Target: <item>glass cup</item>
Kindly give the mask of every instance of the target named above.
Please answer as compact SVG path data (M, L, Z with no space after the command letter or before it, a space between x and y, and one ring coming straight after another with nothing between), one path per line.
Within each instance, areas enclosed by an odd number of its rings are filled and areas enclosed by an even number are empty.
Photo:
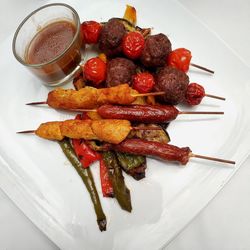
M81 36L80 27L81 23L77 13L70 5L59 3L49 4L41 7L31 13L24 19L15 32L12 45L13 53L17 60L31 71L35 75L42 80L45 85L52 86L59 85L67 81L69 81L80 68L82 40ZM68 46L62 47L62 51L57 51L57 54L46 61L32 63L28 58L34 55L28 53L35 53L37 48L35 46L39 46L39 42L36 43L38 45L32 45L32 41L39 40L43 41L42 32L59 22L66 23L72 25L74 32L71 36L72 41L67 41ZM38 38L40 32L42 39ZM34 46L34 50L29 49ZM52 40L50 44L54 44Z

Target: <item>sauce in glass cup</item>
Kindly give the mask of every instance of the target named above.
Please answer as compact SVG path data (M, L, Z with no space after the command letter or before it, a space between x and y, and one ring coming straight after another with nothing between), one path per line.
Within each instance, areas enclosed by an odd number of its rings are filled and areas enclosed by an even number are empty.
M42 80L45 85L54 86L61 84L71 79L73 75L80 69L82 40L80 29L80 20L76 11L68 5L59 3L46 5L34 11L28 16L24 20L19 26L14 36L12 47L13 47L13 52L17 60L24 65L34 74Z

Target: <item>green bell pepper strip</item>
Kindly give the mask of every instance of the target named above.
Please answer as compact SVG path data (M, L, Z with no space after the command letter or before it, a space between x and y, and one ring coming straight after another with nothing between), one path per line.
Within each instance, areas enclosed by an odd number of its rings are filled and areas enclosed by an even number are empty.
M65 155L71 163L80 176L86 187L90 195L95 211L97 217L97 221L100 231L105 231L107 222L106 221L106 217L103 211L100 201L93 178L92 174L89 168L84 169L81 163L77 157L73 148L72 147L70 142L68 138L66 138L61 141L59 141L59 144L63 151Z
M128 171L134 168L141 166L141 165L146 163L146 157L144 156L128 154L129 153L124 153L116 152L116 154L119 165L127 171Z
M107 152L103 152L103 159L108 169L109 176L112 183L114 194L114 195L122 209L127 210L125 211L131 212L132 208L131 201L130 192L128 188L126 187L122 173L121 167L119 165L117 161L116 155L112 152L110 151L105 151Z

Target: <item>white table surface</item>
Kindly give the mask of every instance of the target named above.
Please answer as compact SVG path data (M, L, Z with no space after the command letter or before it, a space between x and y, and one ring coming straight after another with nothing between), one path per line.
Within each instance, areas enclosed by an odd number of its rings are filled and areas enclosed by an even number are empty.
M164 250L212 250L232 250L245 250L250 249L250 160L250 156L247 161L225 187L209 204L169 245ZM210 28L216 32L241 58L250 67L250 0L244 0L180 0L180 2L193 12L197 16ZM14 204L0 189L0 250L56 250L59 248L47 238ZM16 28L16 26L30 11L43 4L42 0L33 1L31 0L1 0L0 15L0 42L4 39L5 35ZM4 60L1 56L0 60Z

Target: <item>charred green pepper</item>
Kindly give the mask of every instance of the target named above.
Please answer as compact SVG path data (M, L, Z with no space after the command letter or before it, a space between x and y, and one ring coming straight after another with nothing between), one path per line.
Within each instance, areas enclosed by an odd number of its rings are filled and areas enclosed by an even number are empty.
M85 169L83 168L81 163L77 157L70 143L69 139L66 138L61 141L59 141L59 144L63 151L65 155L71 163L80 176L86 187L90 195L95 211L97 217L97 221L99 228L102 232L106 230L106 217L103 211L100 201L93 178L92 174L89 168Z
M134 179L139 180L143 179L145 176L145 171L147 166L146 163L146 157L144 156L128 154L128 153L115 152L119 164L125 172L134 178Z
M137 155L133 155L126 153L124 153L116 152L116 154L118 161L122 168L123 168L127 171L140 166L146 162L146 157Z
M106 151L108 152L103 152L103 159L108 169L109 176L111 180L114 192L114 195L121 207L123 209L129 212L131 212L132 208L131 201L130 192L128 188L126 187L123 175L122 176L122 171L118 163L115 153L114 153L110 151Z

